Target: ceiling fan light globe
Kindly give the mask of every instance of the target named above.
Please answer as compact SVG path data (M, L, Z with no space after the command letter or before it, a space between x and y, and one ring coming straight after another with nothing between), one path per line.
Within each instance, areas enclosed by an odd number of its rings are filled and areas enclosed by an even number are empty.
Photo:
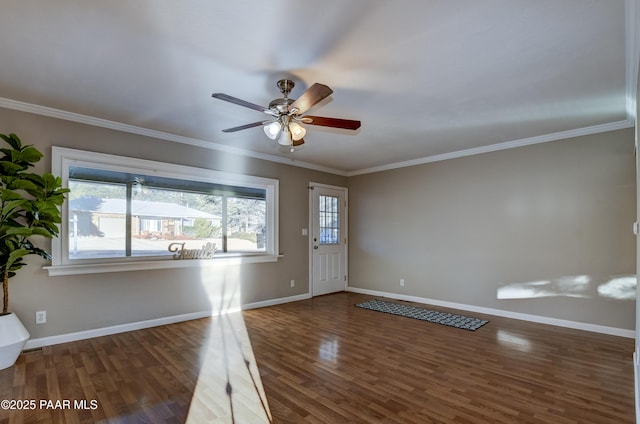
M289 128L291 135L292 140L297 141L303 138L306 134L306 129L295 122L293 122L289 124Z
M273 122L263 127L265 133L270 139L275 140L278 136L281 131L281 126L279 122Z
M286 126L285 126L278 139L278 144L285 146L290 146L294 143L291 137L291 133Z

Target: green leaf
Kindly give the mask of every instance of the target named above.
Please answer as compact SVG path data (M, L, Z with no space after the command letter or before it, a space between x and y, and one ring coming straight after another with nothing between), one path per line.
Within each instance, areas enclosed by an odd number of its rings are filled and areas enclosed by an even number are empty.
M4 221L8 219L13 216L17 215L27 207L28 207L29 202L23 199L24 200L14 200L3 202L2 207L0 210L0 220Z
M30 254L30 251L26 249L21 248L19 249L13 250L9 255L9 257L7 261L6 266L8 269L12 269L16 270L13 267L14 263L16 263L23 257Z
M3 160L1 161L0 162L0 170L2 170L2 173L6 175L14 175L20 171L24 169L24 167L18 164L14 163L10 161Z
M15 200L24 200L23 196L20 194L8 189L0 189L0 200L4 201Z
M15 149L4 148L0 148L0 152L2 153L7 157L11 155L11 152Z
M51 260L52 257L51 256L48 252L40 248L33 246L32 246L30 250L31 252L29 253L35 254L45 259L50 260Z
M17 178L16 178L7 184L7 189L14 190L24 190L28 192L34 191L38 192L40 190L38 186L31 181Z
M61 185L61 181L60 179L60 184L57 184L57 180L55 176L49 173L46 173L42 175L42 179L43 187L44 187L46 191L51 191Z
M46 229L38 227L35 227L30 230L31 231L33 235L38 235L50 238L52 237L52 235L50 231Z
M25 161L33 163L34 162L38 162L43 156L43 154L33 146L29 145L30 146L25 146L21 151L21 159Z
M21 141L16 134L12 133L8 135L0 134L0 137L15 149L19 150L22 146L21 145Z
M32 229L24 227L11 227L6 230L6 235L17 235L27 237L28 237L35 233Z

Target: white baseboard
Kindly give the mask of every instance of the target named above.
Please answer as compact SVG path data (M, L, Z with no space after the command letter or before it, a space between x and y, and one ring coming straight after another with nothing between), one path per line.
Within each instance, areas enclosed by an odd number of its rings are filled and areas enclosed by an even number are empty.
M192 313L136 322L95 329L46 337L31 339L27 341L24 348L25 350L63 343L87 339L131 331L163 325L207 317L212 315L211 310Z
M243 305L241 309L245 310L253 309L277 305L280 304L304 300L311 298L311 295L308 293L306 293L301 295L291 296L283 298L272 299L265 301L256 302Z
M352 287L348 287L347 291L358 293L426 304L522 320L606 334L631 338L635 338L635 331L565 320L469 305L418 297ZM24 348L26 350L109 335L181 322L213 316L218 314L209 310L198 312L154 319L89 330L52 336L33 339L28 340ZM305 294L250 303L242 306L242 310L254 309L303 300L311 298L311 294ZM225 311L228 313L237 312L239 309Z
M95 329L40 338L32 339L28 340L23 350L33 349L53 345L115 334L181 322L213 316L218 315L218 312L208 310L203 311L130 323ZM300 295L247 304L243 305L241 309L244 310L276 305L310 298L309 294ZM225 313L237 312L241 308L233 308L225 311Z
M515 312L477 306L450 302L431 299L394 293L370 290L353 287L348 287L347 291L375 296L420 303L486 314L503 317L527 321L557 326L630 338L635 338L635 331L624 329L559 319Z

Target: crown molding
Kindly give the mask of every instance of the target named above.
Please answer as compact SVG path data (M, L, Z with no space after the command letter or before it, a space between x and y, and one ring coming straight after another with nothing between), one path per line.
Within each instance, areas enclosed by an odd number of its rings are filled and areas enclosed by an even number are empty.
M224 152L303 168L345 176L345 171L297 160L224 145L217 143L160 131L76 113L14 100L0 97L0 107L78 123L159 139Z
M565 139L634 127L634 122L629 120L615 122L565 131L500 143L436 155L405 161L388 164L354 171L346 173L348 177L378 172L441 161L509 149Z
M98 127L120 131L209 149L289 165L348 177L435 162L530 145L554 141L574 137L634 127L635 120L631 119L528 138L484 146L388 164L348 172L341 170L310 163L268 154L260 153L193 138L178 135L89 116L47 107L4 98L0 98L0 107Z

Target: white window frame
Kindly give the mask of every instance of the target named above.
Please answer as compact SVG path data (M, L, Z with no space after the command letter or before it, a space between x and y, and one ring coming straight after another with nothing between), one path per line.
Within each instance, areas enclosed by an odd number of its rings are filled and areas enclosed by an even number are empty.
M174 268L204 267L222 264L234 264L268 262L276 262L279 257L279 230L278 225L279 181L274 179L173 164L53 146L52 151L52 173L62 178L63 187L68 187L69 179L69 168L73 166L163 177L220 184L264 189L266 193L266 214L267 236L265 242L265 252L230 253L217 255L212 259L202 259L180 260L161 258L156 259L140 257L113 258L69 259L69 224L68 201L65 201L61 209L62 220L59 237L52 239L52 265L45 268L50 276Z

